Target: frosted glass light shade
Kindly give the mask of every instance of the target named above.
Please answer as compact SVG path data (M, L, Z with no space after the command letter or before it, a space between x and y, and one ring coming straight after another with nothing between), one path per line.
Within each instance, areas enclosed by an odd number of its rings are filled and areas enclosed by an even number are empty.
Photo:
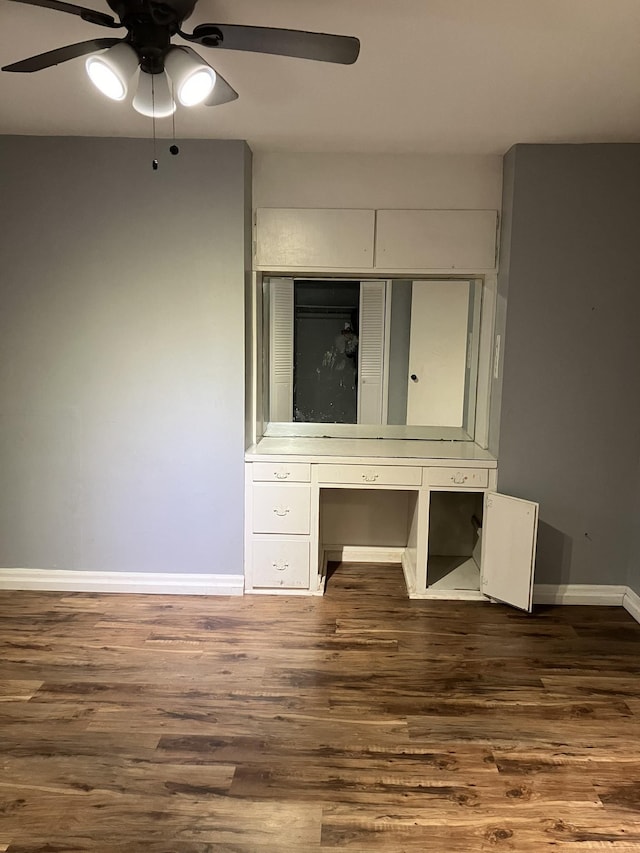
M135 110L141 114L149 117L162 118L172 115L177 109L170 92L168 79L165 72L153 75L141 70L139 77L137 90L132 103Z
M206 99L213 89L216 81L216 74L213 68L193 54L178 47L171 47L165 59L165 67L174 84L177 97L181 104L185 106L193 106L201 103Z
M93 84L105 95L114 100L120 101L125 99L128 92L128 84L138 65L138 58L136 52L129 44L121 42L102 52L90 55L85 62L86 71Z

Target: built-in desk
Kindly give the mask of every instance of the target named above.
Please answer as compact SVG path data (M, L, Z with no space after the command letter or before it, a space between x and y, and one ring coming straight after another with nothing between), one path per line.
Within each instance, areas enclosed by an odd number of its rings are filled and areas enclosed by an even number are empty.
M245 589L250 593L323 594L328 560L337 559L402 563L409 597L418 598L494 598L530 610L538 505L496 493L497 460L473 442L376 439L266 437L246 452Z

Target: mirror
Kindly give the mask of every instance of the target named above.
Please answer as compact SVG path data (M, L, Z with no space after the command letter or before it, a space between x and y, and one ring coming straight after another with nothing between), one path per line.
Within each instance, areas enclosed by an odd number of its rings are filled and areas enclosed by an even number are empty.
M340 435L468 439L473 437L477 378L481 288L476 280L357 280L306 278L268 278L263 282L264 351L267 435Z

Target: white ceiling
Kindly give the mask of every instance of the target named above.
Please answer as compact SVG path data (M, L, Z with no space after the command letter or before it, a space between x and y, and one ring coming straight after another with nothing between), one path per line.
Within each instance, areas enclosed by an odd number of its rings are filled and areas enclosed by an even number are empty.
M204 22L241 23L341 33L361 38L361 58L351 67L262 55L200 49L240 94L237 102L213 108L180 109L176 114L177 137L247 139L254 151L429 152L501 154L516 142L640 141L640 3L636 0L267 0L201 0L185 28ZM112 103L94 91L85 74L82 58L33 74L0 73L0 133L55 135L149 136L152 121L136 114L129 104ZM75 41L118 34L70 15L0 0L0 66ZM158 135L171 136L171 118L158 123ZM109 12L104 0L84 0L84 5Z

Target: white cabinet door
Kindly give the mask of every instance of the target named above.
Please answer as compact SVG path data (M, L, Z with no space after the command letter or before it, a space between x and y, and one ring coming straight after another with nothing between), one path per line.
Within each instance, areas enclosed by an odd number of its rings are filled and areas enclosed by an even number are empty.
M403 269L464 269L479 270L496 268L496 255L497 210L376 210L376 243L375 266L381 269L393 269L399 271Z
M256 213L256 262L258 266L273 269L296 267L302 269L320 268L353 269L369 269L373 267L375 219L375 211L363 209L295 209L259 208Z
M484 595L529 612L532 608L534 567L538 518L538 504L493 492L487 492L485 499L482 533L481 573L481 588Z

